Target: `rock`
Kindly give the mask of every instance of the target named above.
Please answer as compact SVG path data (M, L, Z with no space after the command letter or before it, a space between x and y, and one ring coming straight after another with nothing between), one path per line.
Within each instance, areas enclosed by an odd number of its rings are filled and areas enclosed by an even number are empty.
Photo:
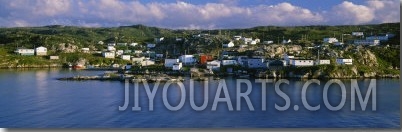
M58 45L57 50L58 51L65 53L72 53L77 51L78 50L78 46L68 43L66 44L67 43L62 43Z

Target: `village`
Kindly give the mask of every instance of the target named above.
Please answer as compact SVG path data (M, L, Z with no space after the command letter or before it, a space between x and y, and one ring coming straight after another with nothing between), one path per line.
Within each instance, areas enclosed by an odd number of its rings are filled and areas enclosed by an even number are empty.
M354 59L349 56L343 56L331 51L330 47L334 47L340 49L351 46L358 50L363 47L382 46L381 43L395 36L394 34L374 35L365 37L364 32L353 32L348 34L341 34L339 39L335 37L322 38L322 44L311 44L311 46L300 46L283 36L282 41L266 40L238 35L233 36L229 39L222 41L221 47L217 49L218 53L201 53L197 49L201 43L212 43L210 38L219 37L219 35L203 34L194 34L187 38L183 37L168 38L162 37L154 38L154 42L148 42L143 44L136 42L127 43L125 42L108 42L98 41L95 45L103 47L103 49L93 50L93 48L83 47L75 52L91 54L114 60L124 60L127 64L113 64L109 67L144 74L139 70L148 70L147 67L156 66L164 66L156 72L167 71L170 73L197 73L198 76L203 75L238 75L239 77L256 76L266 76L259 74L264 74L268 71L279 71L288 67L309 67L323 65L353 65ZM49 55L47 47L40 46L33 49L18 47L15 51L16 54L23 56L47 56L51 60L58 60L60 56L54 55ZM192 40L189 49L184 51L178 51L174 48L174 52L169 55L169 51L160 47L166 40L172 40L168 42L188 43ZM68 62L67 66L76 69L95 69L102 66L95 64L90 64L86 61L78 61L76 62ZM345 41L343 36L349 36L352 40ZM192 53L190 49L191 48L196 49L198 53ZM195 39L199 45L193 45ZM273 76L277 76L275 72L273 72Z

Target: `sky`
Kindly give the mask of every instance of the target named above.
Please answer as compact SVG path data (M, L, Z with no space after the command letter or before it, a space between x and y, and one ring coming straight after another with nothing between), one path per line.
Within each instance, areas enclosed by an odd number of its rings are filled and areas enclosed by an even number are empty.
M400 0L351 0L347 1L337 0L0 0L0 27L26 27L52 25L61 25L91 27L112 27L133 25L140 24L159 27L175 29L207 29L230 28L248 28L258 26L294 26L317 25L348 25L375 24L393 22L400 22Z

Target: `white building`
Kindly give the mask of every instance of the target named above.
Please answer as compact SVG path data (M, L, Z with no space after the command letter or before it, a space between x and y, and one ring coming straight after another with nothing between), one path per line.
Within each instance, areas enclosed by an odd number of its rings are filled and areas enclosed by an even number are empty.
M121 59L126 60L130 60L131 58L131 56L129 55L121 55Z
M314 61L312 60L291 60L290 63L291 66L313 66L314 65Z
M172 70L181 70L182 66L183 66L181 62L176 62L178 63L173 64Z
M142 67L143 66L148 66L156 64L155 63L155 61L147 59L145 59L145 60L141 62Z
M266 68L267 66L268 65L264 64L264 59L260 58L249 58L247 61L247 67L250 68Z
M179 61L183 63L184 65L193 64L197 61L194 56L195 55L182 55L179 57Z
M164 66L170 68L172 68L174 64L179 62L179 59L165 59Z
M252 45L254 45L258 43L256 40L253 40L249 43Z
M42 46L35 48L35 52L37 56L40 56L47 55L47 48Z
M17 48L14 52L20 55L35 55L35 49L20 48Z
M352 59L350 59L338 58L337 60L336 58L336 63L342 65L352 65L353 63L352 64Z
M81 52L85 53L89 53L90 51L90 49L88 48L81 48Z
M145 59L145 57L134 57L130 59L132 60L130 61L141 64Z
M162 38L154 38L154 41L157 43L162 42L164 39L164 37L160 37Z
M116 46L116 43L108 43L108 46Z
M362 32L352 32L352 35L355 36L363 36L365 34Z
M215 61L207 62L207 69L212 70L219 70L220 68L221 62L217 60L213 60Z
M237 65L237 60L221 60L221 64L224 66L231 65Z
M325 43L334 43L338 42L337 38L324 38L323 41Z
M108 46L107 49L109 51L116 51L116 48L113 46Z
M272 41L263 41L263 44L272 44L274 42Z
M118 46L127 46L127 43L117 43Z
M225 48L235 47L234 46L234 44L231 40L229 43L221 45Z
M317 60L316 63L316 65L325 65L330 64L330 60Z
M102 52L102 56L105 58L115 58L115 52Z
M243 37L241 36L234 36L233 39L238 41L239 40Z
M133 47L138 45L138 43L130 43L132 44L128 45Z
M254 41L253 40L252 38L248 38L244 37L240 40L244 41L244 44L248 44L252 42L250 41Z
M117 56L119 56L123 54L124 54L124 50L117 50L116 53Z
M354 40L354 44L357 45L367 45L372 46L379 45L380 44L380 40L369 40L365 39L367 40Z

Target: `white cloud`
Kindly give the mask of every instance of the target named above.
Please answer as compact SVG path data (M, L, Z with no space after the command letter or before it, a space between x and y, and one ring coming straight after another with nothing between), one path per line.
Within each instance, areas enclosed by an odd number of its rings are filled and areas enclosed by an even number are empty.
M37 26L53 24L59 24L85 26L115 26L139 24L172 28L179 28L194 29L205 28L209 29L214 28L240 28L267 25L279 25L283 26L292 25L336 24L359 24L389 22L399 22L400 16L399 1L368 1L363 5L359 5L352 2L345 1L326 11L317 12L285 2L274 5L258 5L251 7L247 7L238 5L238 0L220 0L219 3L193 4L180 1L173 3L160 2L142 3L138 1L106 0L89 0L85 1L77 0L22 0L4 1L0 0L0 26Z

